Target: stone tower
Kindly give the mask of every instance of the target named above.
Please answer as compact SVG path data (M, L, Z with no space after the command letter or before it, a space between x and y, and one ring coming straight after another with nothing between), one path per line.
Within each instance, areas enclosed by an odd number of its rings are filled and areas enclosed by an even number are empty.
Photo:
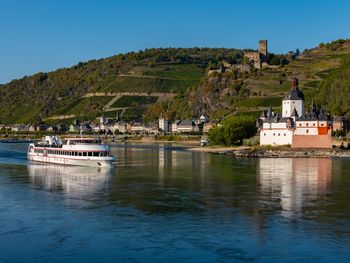
M268 53L267 40L260 40L259 43L259 53L265 56L266 57Z

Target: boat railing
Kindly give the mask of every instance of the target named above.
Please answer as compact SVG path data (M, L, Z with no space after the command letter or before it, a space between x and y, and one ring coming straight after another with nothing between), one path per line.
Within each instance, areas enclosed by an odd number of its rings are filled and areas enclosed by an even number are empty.
M38 142L40 143L34 143L34 146L37 147L53 148L61 148L63 147L55 144L42 143Z

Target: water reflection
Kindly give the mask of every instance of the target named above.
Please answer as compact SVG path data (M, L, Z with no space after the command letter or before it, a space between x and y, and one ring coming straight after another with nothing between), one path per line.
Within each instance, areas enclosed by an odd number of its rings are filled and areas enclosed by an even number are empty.
M113 169L106 168L75 166L67 166L51 164L39 164L29 163L27 167L30 179L32 183L35 187L40 187L45 189L64 192L68 196L90 196L101 191L102 190L107 188Z
M273 200L280 200L280 204L282 209L282 215L286 217L293 217L301 214L303 207L309 206L315 201L331 192L332 168L332 164L333 160L329 158L325 159L301 159L297 158L291 159L285 159L279 158L277 159L270 158L266 159L259 159L258 179L260 184L260 190L262 195L267 195Z

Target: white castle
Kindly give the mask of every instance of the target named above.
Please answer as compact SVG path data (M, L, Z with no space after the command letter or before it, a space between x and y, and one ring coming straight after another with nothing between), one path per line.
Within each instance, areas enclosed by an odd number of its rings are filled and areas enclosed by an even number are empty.
M322 108L318 109L313 102L307 111L304 111L304 94L298 87L298 80L294 78L292 88L282 101L282 114L273 113L271 106L268 111L263 111L258 121L258 123L260 130L260 145L290 145L294 148L332 148L332 139L330 135L331 123L329 116Z

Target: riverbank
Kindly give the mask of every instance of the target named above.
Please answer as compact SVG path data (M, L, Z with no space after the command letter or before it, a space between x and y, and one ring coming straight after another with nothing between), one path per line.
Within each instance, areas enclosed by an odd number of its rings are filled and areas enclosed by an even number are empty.
M224 154L236 157L242 157L265 158L314 158L337 157L341 157L350 158L350 150L341 149L337 148L329 149L294 149L286 147L214 147L197 147L189 148L186 150L194 151L211 153L220 154Z

